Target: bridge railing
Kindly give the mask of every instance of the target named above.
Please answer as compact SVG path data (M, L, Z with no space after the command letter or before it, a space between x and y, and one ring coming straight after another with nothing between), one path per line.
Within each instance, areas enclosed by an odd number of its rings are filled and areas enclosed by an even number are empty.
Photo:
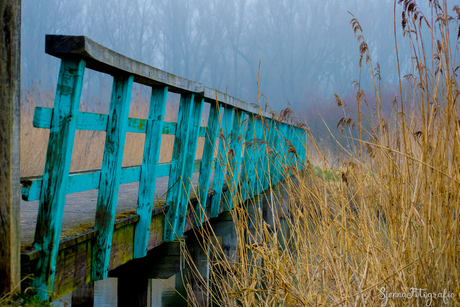
M52 292L64 210L66 194L98 188L97 206L94 227L98 231L92 255L91 281L107 278L119 185L132 182L139 182L137 213L139 217L134 236L134 259L146 256L157 177L169 176L166 203L169 207L165 219L164 241L171 241L183 235L189 201L192 174L199 172L197 196L198 202L194 211L193 223L198 227L205 219L205 207L210 206L210 217L217 217L223 198L224 210L232 209L234 201L232 197L237 191L241 202L262 192L282 179L281 167L296 163L304 165L306 135L302 128L274 120L271 116L239 100L198 83L174 75L131 59L106 48L86 37L74 36L46 35L46 53L62 59L53 109L36 107L33 122L34 127L50 129L45 167L43 177L26 180L22 192L24 201L39 200L34 246L40 253L33 285L43 291L44 299ZM76 130L106 131L106 137L101 170L69 173ZM80 112L79 108L85 67L114 77L109 113L103 114ZM152 87L148 119L128 118L132 87L134 82ZM142 166L122 167L126 132L145 134ZM177 122L169 123L164 120L168 92L181 94ZM162 134L175 135L171 163L159 163ZM199 137L205 137L202 160L194 160ZM207 127L200 127L204 103L210 104ZM209 193L213 194L210 205L206 203ZM298 150L295 156L290 148L294 146ZM283 159L291 155L294 159ZM225 182L228 189L223 189Z

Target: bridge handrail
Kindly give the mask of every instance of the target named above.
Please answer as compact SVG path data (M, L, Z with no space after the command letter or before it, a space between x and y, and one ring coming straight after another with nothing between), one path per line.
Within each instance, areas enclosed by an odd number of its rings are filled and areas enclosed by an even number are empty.
M274 120L271 116L234 97L123 56L83 36L46 35L46 52L61 59L61 65L53 109L37 107L34 114L34 127L50 129L46 161L43 177L26 179L22 193L25 200L40 200L34 247L40 254L36 267L33 286L42 290L42 298L47 298L53 287L66 194L93 189L98 189L95 229L98 230L92 254L92 280L107 278L119 184L139 181L137 213L140 217L135 229L133 258L146 256L152 215L156 178L169 175L168 190L166 202L170 209L166 211L164 241L170 241L183 236L191 186L190 179L193 173L199 172L198 204L193 209L195 216L192 223L199 226L204 221L207 197L210 190L211 170L215 169L212 188L213 194L210 206L210 218L218 216L223 197L225 210L232 209L231 193L241 190L242 201L260 193L281 179L279 165L304 165L306 135L301 128ZM75 130L106 131L106 137L102 169L69 174ZM85 68L112 75L114 79L109 114L79 112L79 107ZM152 90L148 119L128 118L132 86L134 82L150 86ZM141 166L122 168L122 161L126 132L145 133L143 161ZM177 123L164 122L165 109L168 91L181 95ZM170 163L159 163L162 133L175 135L172 159ZM211 104L207 127L200 126L204 102ZM202 160L194 160L199 137L205 137ZM253 139L265 139L257 146L247 146ZM261 170L268 166L272 175L269 179ZM281 157L294 156L293 161L281 161ZM280 153L269 155L268 146ZM223 193L223 182L227 182L228 190ZM217 145L217 160L213 157Z

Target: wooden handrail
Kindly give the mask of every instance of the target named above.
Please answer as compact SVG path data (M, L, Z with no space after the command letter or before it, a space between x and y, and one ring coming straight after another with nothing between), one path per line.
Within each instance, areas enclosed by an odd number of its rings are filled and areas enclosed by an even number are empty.
M242 192L240 200L244 201L262 192L281 179L279 167L283 165L298 166L304 162L306 136L300 128L276 121L261 110L231 96L134 60L117 53L83 36L46 35L46 52L61 59L61 63L54 108L35 108L33 126L39 128L50 129L47 157L43 177L25 178L22 192L24 200L40 200L34 247L40 254L35 271L34 286L43 291L39 294L46 300L53 287L66 194L98 188L95 228L97 232L92 250L92 268L91 281L107 278L119 185L131 182L139 182L137 213L138 219L134 233L133 258L144 257L147 252L155 190L156 177L169 176L164 229L164 241L172 241L183 236L189 202L192 174L199 172L199 189L197 193L198 202L194 209L193 225L198 226L204 222L206 201L211 190L210 217L216 217L219 213L223 199L225 211L233 208L232 193ZM106 131L106 137L102 169L69 174L72 151L76 130ZM114 79L109 114L79 112L79 107L85 68L112 75ZM122 159L127 132L144 133L145 137L142 166L122 168ZM148 119L128 118L133 83L139 83L152 87ZM180 100L177 124L164 122L165 110L168 92L180 93ZM171 163L158 164L162 134L171 134L175 136ZM199 137L205 137L203 160L194 160ZM207 127L200 127L204 103L210 103L210 109ZM264 139L254 148L247 145L254 139ZM290 144L296 146L298 156L291 160L294 151L288 149ZM212 168L215 168L212 190L210 184ZM277 153L290 159L284 162ZM225 182L229 190L222 191ZM217 158L213 157L217 145ZM262 170L270 170L270 176Z

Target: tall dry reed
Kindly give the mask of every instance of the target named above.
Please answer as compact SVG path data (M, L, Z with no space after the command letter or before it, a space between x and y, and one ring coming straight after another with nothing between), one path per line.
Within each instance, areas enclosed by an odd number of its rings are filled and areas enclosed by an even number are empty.
M358 115L347 112L347 106L337 94L337 104L344 114L337 125L341 135L335 140L341 148L338 167L334 167L313 135L309 134L309 143L304 171L287 166L293 154L283 157L282 171L285 181L281 191L271 190L261 197L270 209L264 214L257 197L240 205L240 194L232 193L233 208L232 212L237 241L232 259L223 248L221 241L207 224L195 230L211 245L209 256L210 284L203 280L202 287L210 291L210 301L223 306L460 306L460 121L458 117L459 75L459 35L460 10L457 5L453 9L455 16L450 16L446 2L430 1L430 12L422 12L414 0L401 0L393 6L401 5L404 39L409 40L412 54L410 74L400 75L400 94L391 101L382 101L379 88L380 72L378 64L374 65L359 21L352 16L351 24L359 45L361 68L369 70L374 82L375 101L370 103L356 81ZM382 112L382 104L390 104L394 112L388 116ZM323 170L318 172L311 162L315 157L321 161ZM411 87L410 92L402 93L403 78L407 79ZM262 154L273 155L278 149L262 150ZM194 302L193 293L189 293L190 303ZM395 34L396 51L399 38ZM259 180L264 177L259 169ZM314 158L310 147L315 149Z

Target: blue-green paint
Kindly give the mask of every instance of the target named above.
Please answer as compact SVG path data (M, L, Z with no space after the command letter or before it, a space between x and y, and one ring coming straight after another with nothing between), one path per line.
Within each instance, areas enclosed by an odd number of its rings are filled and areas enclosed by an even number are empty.
M187 153L188 136L190 131L189 126L190 123L194 98L194 94L181 94L178 117L178 128L176 130L169 179L168 186L168 191L166 202L170 207L165 217L164 236L165 242L171 242L176 238L178 219L180 211L181 190L183 189L182 181Z
M180 192L181 192L179 216L178 217L178 224L176 229L178 238L183 236L186 221L187 211L189 203L189 196L191 188L191 184L193 169L192 171L193 162L195 159L198 141L198 137L203 109L204 98L195 97L192 109L192 114L189 126L188 124L189 133L186 151L186 160L182 177L182 181Z
M136 225L134 239L134 258L138 258L146 256L147 252L148 242L152 213L153 204L155 194L156 176L160 154L163 124L167 99L168 87L152 88L148 119L146 126L146 134L143 157L142 168L139 185L138 202L136 211L140 218Z
M254 161L255 159L254 154L255 150L253 142L255 137L255 131L254 118L255 114L250 113L248 117L247 132L246 130L245 141L244 156L242 164L241 177L241 201L243 202L247 199L253 194L251 186L251 178L253 181L254 167Z
M75 129L77 130L107 131L107 125L108 115L106 114L91 113L85 112L79 112L76 117L77 124ZM48 129L50 128L53 109L41 107L36 107L34 112L33 125L36 128L43 128ZM128 118L128 128L127 132L132 133L146 133L146 127L148 119ZM177 123L165 122L163 124L162 133L168 135L175 135ZM206 134L206 127L200 127L200 137L204 137Z
M211 201L211 218L217 217L219 213L221 203L222 193L222 189L225 177L224 177L226 169L228 162L228 146L227 141L234 112L234 108L225 107L222 117L222 124L220 136L219 141L215 170L213 181L213 187L214 195Z
M46 160L41 191L34 243L34 248L40 252L40 257L36 265L36 273L32 285L36 288L41 299L47 299L52 293L56 268L56 260L59 244L68 178L74 141L76 121L80 100L86 61L62 60L54 103L54 114L50 126L50 130Z
M224 193L224 211L232 210L233 206L233 201L238 195L237 190L239 182L241 163L242 158L241 156L242 152L243 132L243 121L246 115L243 111L236 110L234 115L231 136L231 140L229 154L229 166L227 169L227 175L226 177L228 190Z
M201 226L204 219L209 187L212 170L212 165L214 158L214 151L217 138L219 122L218 111L218 101L211 103L210 108L207 127L207 134L205 137L202 160L199 177L198 192L197 194L198 200L195 210L194 223L195 226Z
M68 176L68 182L66 194L68 194L90 190L99 188L101 171L97 170L98 171L88 171L75 173ZM39 200L40 197L43 179L41 178L30 179L22 188L22 196L23 200L30 201ZM139 166L131 166L122 168L120 180L120 184L132 183L140 181L141 167ZM169 176L171 165L171 163L162 163L159 164L155 173L156 178L165 177ZM196 160L194 164L194 173L199 172L200 170L201 160Z
M128 126L128 118L132 87L133 83L133 76L127 77L114 77L105 144L101 173L101 179L98 196L97 203L95 223L95 229L99 230L93 250L92 257L92 280L100 280L107 277L110 258L113 231L121 172L124 147L126 134Z

